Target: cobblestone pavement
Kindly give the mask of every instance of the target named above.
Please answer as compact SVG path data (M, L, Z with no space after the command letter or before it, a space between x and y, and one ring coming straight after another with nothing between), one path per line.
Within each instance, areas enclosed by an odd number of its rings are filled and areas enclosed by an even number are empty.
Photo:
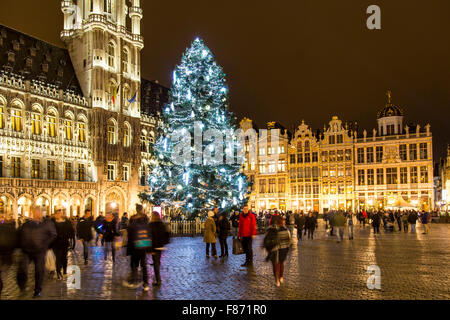
M204 245L201 237L189 238L173 238L162 258L162 285L159 289L150 288L150 292L145 292L140 288L134 290L123 287L121 283L129 271L129 259L121 252L114 265L109 261L103 261L103 247L92 247L90 265L84 266L81 250L82 246L78 242L76 254L70 255L70 263L79 265L81 270L81 290L67 289L66 282L46 278L41 299L139 299L203 299L207 300L236 299L273 299L277 300L294 299L450 299L450 278L448 274L450 267L450 224L432 224L428 235L422 234L422 227L419 223L416 234L399 232L385 233L375 236L368 227L355 226L355 239L337 243L335 238L327 235L322 221L313 240L304 239L293 248L286 263L285 274L285 283L278 288L274 285L271 264L264 262L265 254L261 246L262 236L258 236L253 245L255 257L254 268L248 269L240 267L245 256L233 256L223 259L205 258ZM30 299L32 295L33 276L31 274L27 290L21 295L15 281L15 268L13 267L3 276L5 285L2 299ZM378 265L381 270L381 290L367 288L368 265ZM153 278L152 267L148 267ZM231 237L228 241L231 250Z

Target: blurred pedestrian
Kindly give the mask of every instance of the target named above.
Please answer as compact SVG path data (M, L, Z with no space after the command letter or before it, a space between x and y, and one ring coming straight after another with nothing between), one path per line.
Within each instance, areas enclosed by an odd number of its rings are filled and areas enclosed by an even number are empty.
M31 209L32 218L23 224L19 231L19 242L23 252L19 266L17 276L18 285L22 292L25 289L28 278L28 269L30 261L34 262L35 268L35 285L33 297L39 297L41 294L45 271L45 257L50 245L56 238L57 234L54 223L50 220L44 220L40 206L33 205Z
M57 235L55 240L52 245L52 248L55 255L56 261L56 272L58 280L61 280L68 275L67 274L68 253L71 239L74 237L74 231L72 223L63 214L63 209L58 209L55 213L55 218L51 220L54 222Z
M256 220L255 216L249 209L247 205L245 205L239 219L239 232L238 236L242 243L242 246L246 255L246 259L245 263L240 266L247 267L251 267L253 264L253 258L252 241L257 234L256 227Z
M218 232L218 236L221 250L221 254L220 257L228 257L228 249L227 238L229 234L230 228L230 223L226 215L226 213L222 213L219 217L218 226L219 227Z
M307 230L308 235L308 239L313 239L313 235L316 227L317 221L315 217L313 216L312 212L309 212L309 213L305 220L305 230Z
M430 219L431 217L429 212L424 211L421 216L421 222L424 228L424 232L421 234L428 234L429 230L429 225Z
M83 247L83 252L84 262L86 266L88 264L89 254L89 247L90 243L93 239L93 233L92 229L94 224L93 221L91 214L91 210L86 208L84 216L82 217L77 225L77 233L78 239L82 241Z
M105 248L104 249L104 260L106 261L108 257L109 253L110 250L112 254L112 260L114 264L115 260L115 256L116 252L115 243L116 238L120 235L117 229L117 222L113 214L107 212L106 217L106 218L104 222L104 228L102 233L101 236L104 241Z
M404 232L408 232L408 215L405 211L401 216L403 228Z
M408 217L408 221L411 226L411 233L415 233L416 231L416 224L418 217L416 212L415 211L411 211Z
M334 217L334 225L336 233L337 241L339 243L343 240L344 232L344 228L346 223L346 219L342 211L338 211Z
M149 222L147 216L144 214L142 205L136 205L137 214L130 220L127 230L127 255L130 256L131 270L130 279L124 284L131 288L136 288L140 286L140 282L138 278L138 270L140 265L142 270L143 282L143 291L149 291L149 280L147 266L147 253L151 252L152 243L151 238L151 234Z
M303 213L303 211L301 211L295 218L295 222L297 230L297 239L300 240L302 239L302 233L305 226L306 219Z
M353 240L354 228L354 223L353 216L352 212L349 212L347 216L348 231L349 235L349 240Z
M235 238L238 236L239 224L239 212L237 211L235 211L230 218L232 226L232 237Z
M101 236L101 235L103 232L105 219L101 211L99 215L95 220L94 223L94 228L96 232L96 238L95 243L96 247L98 244L98 240L100 239L102 247L104 244L104 240Z
M12 264L12 257L14 249L18 247L18 233L16 228L16 224L14 220L11 216L8 216L2 212L0 212L0 299L3 287L2 276L2 272L7 272Z
M155 286L160 286L161 284L160 268L161 258L162 253L165 249L164 246L168 244L170 240L170 234L166 227L162 221L160 216L158 212L153 211L151 216L150 225L152 244L152 255L154 270L155 279L152 285Z
M381 216L380 212L374 212L372 215L372 225L374 232L374 234L379 234L380 232Z
M217 234L216 224L214 219L214 215L215 215L213 211L209 211L208 213L208 217L205 223L204 237L202 241L206 243L206 258L210 257L209 252L210 246L211 248L211 255L215 258L217 258L216 243L216 232Z

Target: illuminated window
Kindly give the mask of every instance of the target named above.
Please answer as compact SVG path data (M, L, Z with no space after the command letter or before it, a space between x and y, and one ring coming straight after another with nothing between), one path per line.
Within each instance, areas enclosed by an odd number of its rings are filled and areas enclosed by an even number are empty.
M115 179L115 165L113 164L108 164L107 169L107 177L108 181L114 181Z
M5 127L5 107L4 105L0 105L0 129L4 129Z
M11 164L11 176L14 178L20 178L21 176L21 159L18 157L12 157Z
M123 168L123 181L128 182L129 180L129 167L128 165L124 165Z
M410 145L409 146L409 160L417 160L417 144L412 144Z
M406 184L408 183L407 179L408 177L407 168L405 167L401 167L400 170L400 183L402 184Z
M266 193L266 181L265 179L261 179L259 182L259 192L262 193Z
M411 183L418 183L418 172L417 167L411 167L410 170L410 179Z
M267 192L271 193L275 193L276 191L276 179L269 179L269 191Z
M31 177L31 178L35 179L39 179L40 177L40 160L36 159L32 159Z
M397 168L387 168L386 171L387 180L387 184L396 184L398 183Z
M17 132L21 132L22 130L22 112L19 110L12 110L12 115L11 120L12 130Z
M384 169L382 168L378 168L377 171L377 185L383 185L384 183Z
M421 143L420 146L420 159L422 160L426 160L428 157L428 150L427 143Z
M32 116L32 133L36 135L40 135L42 130L41 129L41 115L36 113L33 113Z
M130 128L128 124L125 124L124 133L124 147L129 147L131 145Z
M65 123L65 136L66 140L72 140L73 138L73 126L72 128L73 123L72 120L65 120L64 125Z
M367 172L367 184L370 185L374 185L374 169L368 169Z
M70 162L65 162L64 173L64 180L71 180L72 178L72 163Z
M85 142L86 140L86 134L85 123L81 122L80 124L79 122L79 129L78 138L79 142Z
M55 117L54 113L51 112L48 114L47 129L47 135L50 137L55 137L56 135L56 115Z
M364 185L365 183L365 174L364 170L358 170L358 184L360 185Z
M373 163L374 161L374 152L373 147L368 147L366 151L367 151L367 163Z
M113 121L109 121L107 129L107 136L108 144L112 144L112 145L116 144L116 130L115 125Z
M420 181L422 183L426 183L430 182L428 180L428 170L427 166L423 166L421 167L420 168L420 178L421 176Z
M78 164L78 181L85 181L86 179L85 165L83 164Z

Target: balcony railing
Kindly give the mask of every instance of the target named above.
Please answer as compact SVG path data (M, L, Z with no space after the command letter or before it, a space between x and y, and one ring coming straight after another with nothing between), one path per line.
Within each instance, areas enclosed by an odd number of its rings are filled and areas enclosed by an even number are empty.
M58 180L29 179L17 178L0 178L0 187L22 188L26 188L59 189L74 189L97 190L97 182L64 181Z

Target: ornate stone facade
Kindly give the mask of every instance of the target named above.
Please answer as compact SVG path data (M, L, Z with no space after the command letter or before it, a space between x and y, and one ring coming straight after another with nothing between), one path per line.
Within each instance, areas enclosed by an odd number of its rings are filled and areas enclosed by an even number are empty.
M134 204L139 202L138 193L143 190L145 183L145 161L150 160L149 145L155 140L156 113L168 101L168 89L155 82L141 79L140 53L144 45L140 30L142 11L139 0L132 0L129 8L124 0L108 0L70 1L61 1L64 18L64 29L60 35L68 50L62 49L6 27L0 27L0 209L9 213L28 215L31 204L36 203L44 207L45 211L52 213L56 206L66 208L67 215L80 214L88 207L96 214L109 211L120 213L134 210Z

